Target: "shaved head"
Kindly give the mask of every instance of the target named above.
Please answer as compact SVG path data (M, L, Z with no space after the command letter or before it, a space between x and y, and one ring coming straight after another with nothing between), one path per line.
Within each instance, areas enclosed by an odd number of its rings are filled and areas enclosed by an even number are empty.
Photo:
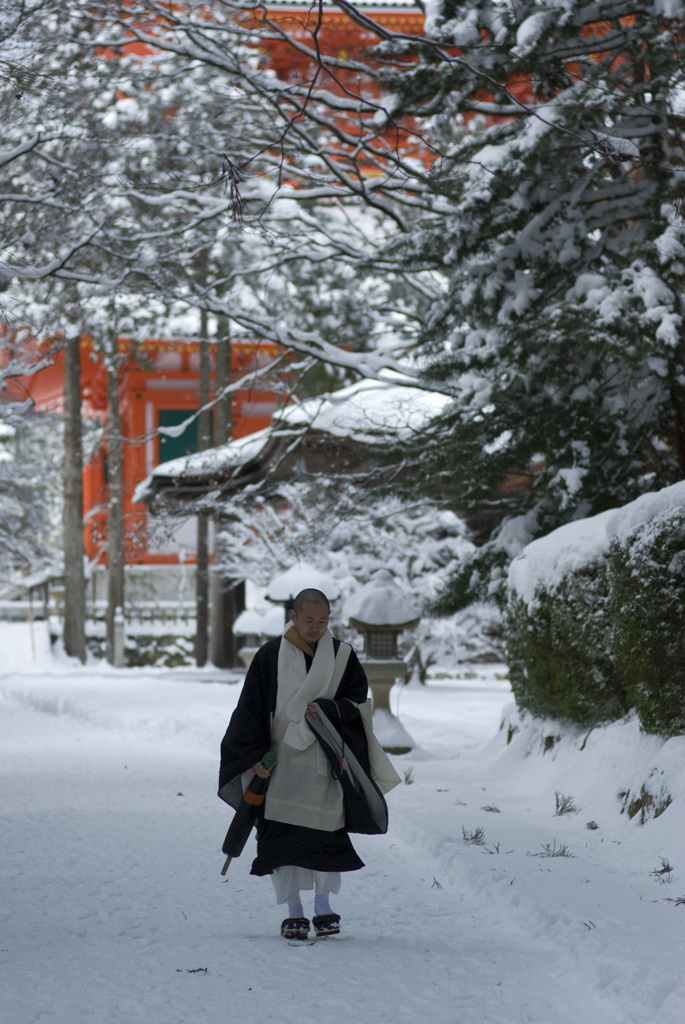
M293 609L298 616L303 610L304 604L319 605L323 605L330 613L330 602L324 593L317 589L309 588L298 593L294 600Z

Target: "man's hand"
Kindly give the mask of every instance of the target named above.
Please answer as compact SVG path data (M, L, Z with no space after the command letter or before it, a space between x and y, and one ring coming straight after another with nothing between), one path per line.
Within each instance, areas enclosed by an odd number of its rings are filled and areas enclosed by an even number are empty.
M307 709L311 714L314 719L318 720L320 716L317 708L315 703L309 702L307 705Z
M263 779L270 779L270 773L264 766L261 761L254 764L250 770L254 773L254 774Z

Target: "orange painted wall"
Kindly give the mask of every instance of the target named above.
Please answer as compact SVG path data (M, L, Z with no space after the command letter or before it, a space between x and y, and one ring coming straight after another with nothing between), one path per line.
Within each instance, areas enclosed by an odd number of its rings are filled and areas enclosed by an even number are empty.
M120 412L123 438L124 512L126 523L126 559L128 564L175 563L177 556L148 551L147 534L148 515L144 506L133 502L135 488L160 461L158 428L160 413L164 410L192 413L198 409L199 367L199 346L197 341L146 340L140 347L137 358L129 339L119 339L119 351L124 360L120 373ZM105 463L106 431L104 443L84 468L84 542L88 558L106 565L107 511L108 492ZM19 377L12 381L11 393L17 398L31 396L38 410L60 414L64 411L63 394L64 369L62 351L55 347L49 366L35 374ZM232 437L241 437L268 426L279 399L275 393L256 383L235 392L232 401ZM101 357L94 349L89 337L81 338L82 407L84 416L97 419L106 427L107 415L107 376ZM233 340L231 347L231 379L235 382L256 368L270 364L279 352L274 344ZM36 345L24 342L22 349L27 362L37 358L40 351Z

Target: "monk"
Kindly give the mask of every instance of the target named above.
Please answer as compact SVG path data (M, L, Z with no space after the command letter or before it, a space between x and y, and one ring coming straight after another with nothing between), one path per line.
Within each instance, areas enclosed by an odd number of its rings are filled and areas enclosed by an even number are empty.
M330 604L324 592L309 588L297 594L290 615L290 624L283 636L270 640L257 652L247 673L241 696L222 742L219 795L234 807L253 776L269 776L260 762L265 753L274 748L278 759L257 826L257 856L251 868L252 875L271 875L278 904L288 905L288 915L282 923L281 934L288 939L307 939L311 927L302 905L302 891L315 891L313 927L318 937L340 933L340 916L331 910L330 896L339 892L342 873L364 867L345 830L342 790L304 717L306 712L317 716L316 698L332 700L344 724L360 718L360 706L367 701L368 685L364 670L351 646L329 634Z

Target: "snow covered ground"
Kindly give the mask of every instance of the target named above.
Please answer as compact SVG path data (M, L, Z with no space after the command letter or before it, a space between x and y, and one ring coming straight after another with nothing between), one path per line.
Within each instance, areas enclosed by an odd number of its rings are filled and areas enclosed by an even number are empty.
M215 796L219 743L239 691L237 676L212 670L115 671L98 663L83 667L49 654L45 637L38 632L34 657L26 624L0 624L1 930L2 1015L7 1024L200 1024L323 1021L452 1024L682 1024L684 1016L685 849L685 739L643 737L632 720L582 736L549 723L517 720L502 666L478 666L435 673L429 685L395 690L392 705L418 746L394 762L405 782L389 795L391 826L388 836L354 838L367 869L346 877L335 905L344 923L340 938L290 945L277 934L282 914L275 905L269 880L249 877L252 844L222 879L220 847L231 813ZM620 810L644 787L660 801L673 800L662 815L643 824ZM554 811L565 796L578 810L558 816Z

